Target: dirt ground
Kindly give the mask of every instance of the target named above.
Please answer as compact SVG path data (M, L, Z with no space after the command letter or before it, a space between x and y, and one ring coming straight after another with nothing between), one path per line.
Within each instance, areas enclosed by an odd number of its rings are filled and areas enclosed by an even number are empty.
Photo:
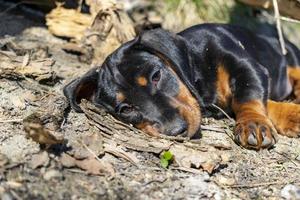
M161 145L163 150L168 150L176 157L167 170L161 166L160 152L149 148L145 150L124 144L130 144L124 138L120 138L123 133L110 128L111 132L109 137L101 128L96 126L83 114L72 111L63 118L54 133L65 138L66 142L49 149L43 148L31 138L27 137L22 120L33 113L42 112L55 113L51 106L55 105L58 110L64 106L64 100L62 96L62 89L64 85L74 78L89 70L89 65L79 62L78 56L64 51L61 46L67 41L52 36L41 22L32 21L21 15L0 12L0 149L0 195L2 200L25 199L203 199L300 199L300 138L296 139L278 136L278 141L274 148L257 152L243 149L232 141L232 132L233 122L227 119L222 120L204 119L202 123L204 128L201 139L196 141L179 141L167 139L155 139L149 139L154 147ZM41 73L36 76L25 75L21 76L3 74L7 63L17 63L24 70L32 64L41 62L45 67ZM110 116L101 123L107 123L107 127L113 126ZM89 140L88 147L78 145L78 141ZM76 165L68 165L66 157L76 160ZM16 56L19 60L5 62L10 55ZM98 152L93 162L100 162L89 165L89 158ZM91 170L90 166L99 167ZM131 128L126 127L124 133ZM147 136L139 136L141 140ZM82 153L87 155L77 156Z

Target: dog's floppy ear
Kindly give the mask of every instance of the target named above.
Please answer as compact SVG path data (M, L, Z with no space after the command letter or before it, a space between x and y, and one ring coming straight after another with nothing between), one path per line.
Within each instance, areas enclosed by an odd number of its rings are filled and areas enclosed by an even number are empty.
M187 85L189 89L198 100L198 101L202 101L198 95L191 81L194 80L194 69L195 65L193 59L193 53L188 46L188 45L184 38L181 36L159 28L160 29L155 29L142 33L139 37L139 44L143 46L146 49L154 54L158 54L159 58L161 56L165 59L170 63L172 68L182 81Z
M79 105L81 99L85 98L86 99L91 99L95 92L97 87L98 77L98 68L93 68L81 77L74 80L65 86L63 90L64 94L67 98L69 101L72 108L78 112L82 112L82 111Z
M184 74L189 76L187 69L191 69L189 68L193 66L189 66L191 61L188 48L185 40L179 35L170 32L163 29L157 28L159 29L155 29L142 33L139 37L139 43L155 54L158 53L160 54L172 64L173 69L176 73L180 75Z

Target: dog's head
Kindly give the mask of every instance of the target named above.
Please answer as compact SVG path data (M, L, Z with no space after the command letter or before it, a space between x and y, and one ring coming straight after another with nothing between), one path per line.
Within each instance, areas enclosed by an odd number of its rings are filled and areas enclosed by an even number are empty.
M82 111L78 105L82 98L90 99L96 106L103 107L117 118L127 123L129 123L151 135L155 135L162 134L175 136L180 135L192 137L200 131L201 114L199 105L200 99L190 80L193 75L191 72L191 60L188 49L184 40L181 36L173 34L161 29L155 29L142 34L135 39L123 45L109 56L105 61L101 67L93 69L80 78L74 80L65 87L64 92L75 110Z

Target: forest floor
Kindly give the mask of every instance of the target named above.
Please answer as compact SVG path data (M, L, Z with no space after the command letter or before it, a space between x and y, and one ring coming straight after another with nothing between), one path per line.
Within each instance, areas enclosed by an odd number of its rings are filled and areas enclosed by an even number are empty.
M66 142L51 148L44 148L27 135L24 129L25 124L23 120L33 113L46 112L51 114L64 109L64 99L62 93L63 86L71 80L87 71L90 66L79 61L78 56L65 51L62 47L66 41L51 35L42 23L32 21L21 15L2 13L0 20L0 127L0 197L5 200L18 199L170 199L294 199L299 198L300 182L300 139L278 136L278 142L272 149L259 151L246 150L235 144L232 138L233 121L227 120L203 119L202 123L204 128L201 139L194 141L180 141L168 139L146 139L152 142L152 146L144 149L128 145L119 130L115 133L112 127L109 136L91 122L85 114L72 111L64 117L58 129L54 129L53 133L63 137ZM168 150L176 157L166 170L161 164L161 154L162 150ZM112 126L112 119L109 115L102 123ZM125 133L130 127L123 127ZM146 140L144 136L140 136L141 141Z

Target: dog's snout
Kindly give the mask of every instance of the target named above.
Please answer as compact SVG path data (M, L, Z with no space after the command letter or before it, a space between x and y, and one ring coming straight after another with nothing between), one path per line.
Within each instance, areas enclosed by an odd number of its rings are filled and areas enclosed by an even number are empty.
M187 126L186 122L179 122L181 123L177 123L174 127L170 128L167 132L168 135L175 136L184 134L187 130Z

